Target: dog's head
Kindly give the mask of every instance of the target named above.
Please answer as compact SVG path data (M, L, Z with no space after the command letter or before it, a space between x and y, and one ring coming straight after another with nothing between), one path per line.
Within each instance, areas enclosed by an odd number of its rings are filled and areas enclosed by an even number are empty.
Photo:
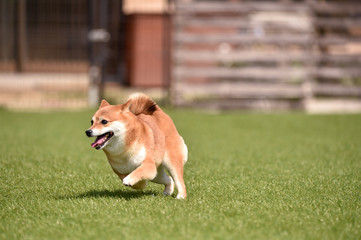
M149 97L143 94L133 94L125 104L114 105L110 105L106 100L102 100L99 108L92 118L91 121L91 127L85 131L86 135L89 137L96 137L96 140L90 145L96 149L102 149L110 147L117 147L125 141L126 132L134 126L137 119L137 115L142 114L152 115L157 109L156 103Z

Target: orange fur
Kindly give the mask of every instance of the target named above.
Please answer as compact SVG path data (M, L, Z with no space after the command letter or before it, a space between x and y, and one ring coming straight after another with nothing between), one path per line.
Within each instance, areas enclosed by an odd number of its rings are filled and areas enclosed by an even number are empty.
M137 93L130 96L128 102L124 105L128 105L126 104L129 103L129 109L132 113L136 115L143 114L151 115L156 109L157 111L157 106L155 102L152 99L145 95L140 93Z
M137 93L130 96L128 101L124 104L116 105L110 105L103 99L99 109L93 116L93 125L86 131L91 131L92 136L102 136L108 132L112 132L113 136L99 148L103 149L113 170L121 179L124 185L130 186L137 189L144 189L148 180L165 185L165 189L164 193L168 195L172 194L175 182L178 192L177 198L186 198L187 194L183 178L183 167L187 159L187 148L182 138L179 134L171 118L165 113L161 109L152 99L145 95ZM171 178L164 172L165 168L170 172Z

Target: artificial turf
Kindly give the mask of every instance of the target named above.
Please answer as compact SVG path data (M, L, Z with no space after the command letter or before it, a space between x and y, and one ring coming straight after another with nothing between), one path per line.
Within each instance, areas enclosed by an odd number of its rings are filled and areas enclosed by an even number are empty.
M189 159L185 167L185 178L189 198L184 201L162 196L163 186L151 183L145 191L138 191L125 187L111 169L104 154L90 147L91 140L83 134L90 124L92 111L65 113L16 113L0 110L1 129L0 160L0 239L361 239L361 115L254 114L248 113L228 113L214 115L188 110L168 111L174 120L189 149Z

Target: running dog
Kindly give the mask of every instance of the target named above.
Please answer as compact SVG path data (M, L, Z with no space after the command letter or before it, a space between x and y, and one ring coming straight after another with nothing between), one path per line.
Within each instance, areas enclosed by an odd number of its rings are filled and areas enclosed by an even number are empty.
M171 118L147 95L140 93L136 93L131 95L126 103L117 105L110 105L106 100L102 100L99 108L92 118L91 123L91 127L85 132L88 137L96 137L95 141L90 145L95 149L104 151L113 170L120 178L125 186L129 186L135 189L144 189L147 185L147 181L165 185L164 194L169 195L173 194L175 184L178 191L176 199L185 199L187 196L186 189L183 178L183 168L188 156L188 151L183 139L179 134ZM165 170L168 170L171 176L168 176Z

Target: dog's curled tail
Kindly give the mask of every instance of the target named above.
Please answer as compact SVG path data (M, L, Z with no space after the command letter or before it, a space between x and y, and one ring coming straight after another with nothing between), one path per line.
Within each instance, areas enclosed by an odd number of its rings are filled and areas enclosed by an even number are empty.
M153 114L153 112L157 110L157 105L153 99L152 99L148 96L142 93L133 93L128 97L128 101L130 104L129 109L133 114L137 115L141 114L145 114L149 115Z

